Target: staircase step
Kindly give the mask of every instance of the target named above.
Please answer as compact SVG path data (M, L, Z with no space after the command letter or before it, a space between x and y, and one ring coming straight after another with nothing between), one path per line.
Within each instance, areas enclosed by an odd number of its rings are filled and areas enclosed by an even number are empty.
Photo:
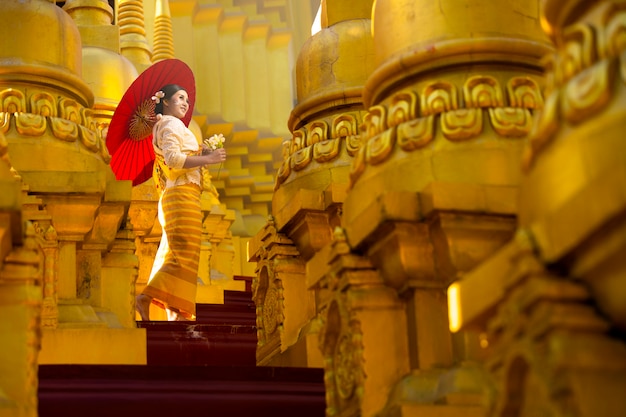
M138 322L138 326L146 329L147 355L147 365L154 365L233 366L254 366L256 362L256 346L257 342L256 327L248 325L207 324L194 322L158 322Z
M171 417L188 416L201 417L240 416L271 417L288 416L309 417L323 417L325 413L325 396L322 370L311 368L287 368L240 366L152 366L130 365L41 365L39 369L39 417L112 417L157 415Z
M251 293L247 291L230 291L228 290L224 292L224 304L197 304L196 308L197 322L209 324L231 324L256 326L256 307L251 298Z

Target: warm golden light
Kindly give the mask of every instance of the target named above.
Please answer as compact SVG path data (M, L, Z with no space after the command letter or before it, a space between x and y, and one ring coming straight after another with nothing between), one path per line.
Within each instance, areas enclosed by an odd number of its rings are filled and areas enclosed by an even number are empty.
M462 320L461 311L459 288L458 283L453 283L448 289L447 293L448 297L448 308L449 324L449 328L451 332L456 332L460 330Z
M311 27L311 36L313 36L321 30L321 12L322 8L320 3L320 5L316 14L315 18Z

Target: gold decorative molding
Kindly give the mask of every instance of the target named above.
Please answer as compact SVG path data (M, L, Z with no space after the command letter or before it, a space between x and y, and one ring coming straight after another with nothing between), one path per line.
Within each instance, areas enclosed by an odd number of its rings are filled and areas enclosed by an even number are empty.
M487 75L477 75L468 78L459 86L449 81L441 80L430 81L423 85L418 84L395 93L383 102L370 107L363 119L362 129L364 144L359 151L360 155L354 159L350 176L352 186L364 172L367 166L381 164L387 161L396 147L406 152L413 152L430 144L439 134L451 142L466 141L478 138L484 133L487 123L498 137L509 139L519 139L529 136L532 130L535 111L543 108L544 102L539 82L530 76L517 76L506 78Z
M601 22L591 21L577 22L562 29L562 36L557 45L557 50L545 57L543 62L547 79L545 109L539 113L536 126L530 138L530 142L524 157L524 170L530 170L535 160L542 151L565 126L572 127L579 125L605 109L609 104L615 93L614 87L616 82L626 83L626 57L624 53L626 45L623 41L623 33L626 28L626 10L620 9L615 2L605 2L603 7L605 14Z

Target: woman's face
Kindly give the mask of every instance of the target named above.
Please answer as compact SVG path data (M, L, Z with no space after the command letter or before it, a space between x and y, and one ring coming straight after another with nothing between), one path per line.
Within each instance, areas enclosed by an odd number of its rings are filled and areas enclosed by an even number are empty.
M189 109L189 102L188 93L184 90L180 90L173 94L171 98L164 100L163 105L163 114L173 116L182 119L185 115Z

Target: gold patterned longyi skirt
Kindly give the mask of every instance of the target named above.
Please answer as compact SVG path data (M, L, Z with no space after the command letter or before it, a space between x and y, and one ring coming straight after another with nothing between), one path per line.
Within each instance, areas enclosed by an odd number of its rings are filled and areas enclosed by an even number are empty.
M200 206L200 187L195 184L186 184L165 189L159 203L159 220L162 226L162 236L150 277L143 293L153 298L152 302L162 308L171 308L179 310L179 314L188 319L195 319L198 269L200 256L202 217Z

